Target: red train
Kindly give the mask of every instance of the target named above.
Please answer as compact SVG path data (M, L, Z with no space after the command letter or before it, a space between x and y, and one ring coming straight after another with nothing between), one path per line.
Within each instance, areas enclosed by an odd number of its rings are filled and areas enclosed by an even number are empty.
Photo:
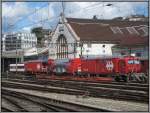
M100 80L100 78L102 79L111 80L113 79L106 79L109 78L115 78L116 81L121 81L119 80L127 81L132 79L140 81L142 81L146 79L146 76L142 74L140 74L142 71L142 66L139 59L135 57L131 56L127 56L129 57L119 58L96 58L92 59L80 58L73 59L62 61L60 59L59 63L58 61L49 59L48 62L38 61L40 60L34 61L30 61L25 63L25 72L29 74L39 75L36 77L44 77L45 75L49 77L52 77L49 75L58 75L54 77L56 77L68 79L89 80ZM137 77L136 75L137 73Z
M36 74L34 75L42 73L47 73L48 63L44 61L40 60L32 60L34 61L29 61L24 63L24 66L26 74Z

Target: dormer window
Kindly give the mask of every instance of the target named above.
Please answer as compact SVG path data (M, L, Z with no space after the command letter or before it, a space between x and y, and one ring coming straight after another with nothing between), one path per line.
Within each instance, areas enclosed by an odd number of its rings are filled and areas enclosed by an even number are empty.
M110 27L114 34L119 34L117 33L122 34L124 33L120 30L120 28L119 27Z
M144 32L143 36L148 36L148 26L144 26L140 28L137 30L142 30Z
M59 32L64 31L64 27L62 26L59 27Z
M139 34L134 27L126 27L126 28L130 34Z

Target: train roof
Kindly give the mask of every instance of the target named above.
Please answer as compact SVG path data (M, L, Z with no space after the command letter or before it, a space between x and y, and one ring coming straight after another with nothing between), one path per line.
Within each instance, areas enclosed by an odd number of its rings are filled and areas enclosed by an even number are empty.
M47 62L49 61L41 60L29 60L31 61L26 61L23 63L34 62Z
M99 56L97 57L82 57L81 59L85 60L89 59L87 60L100 59L116 59L114 58L118 59L121 59L126 58L124 59L133 58L137 58L139 57L131 56Z

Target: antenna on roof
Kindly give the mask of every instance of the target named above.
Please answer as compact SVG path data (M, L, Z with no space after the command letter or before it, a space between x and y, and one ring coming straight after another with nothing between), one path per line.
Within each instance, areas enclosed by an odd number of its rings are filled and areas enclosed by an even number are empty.
M60 15L61 17L63 22L64 22L64 18L65 16L64 12L65 8L64 6L64 2L62 2L62 11Z

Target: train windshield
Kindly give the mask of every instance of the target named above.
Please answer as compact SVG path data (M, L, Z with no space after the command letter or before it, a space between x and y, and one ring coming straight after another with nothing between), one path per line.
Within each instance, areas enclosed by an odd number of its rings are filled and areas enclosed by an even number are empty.
M138 60L128 60L128 64L140 64L140 61Z

